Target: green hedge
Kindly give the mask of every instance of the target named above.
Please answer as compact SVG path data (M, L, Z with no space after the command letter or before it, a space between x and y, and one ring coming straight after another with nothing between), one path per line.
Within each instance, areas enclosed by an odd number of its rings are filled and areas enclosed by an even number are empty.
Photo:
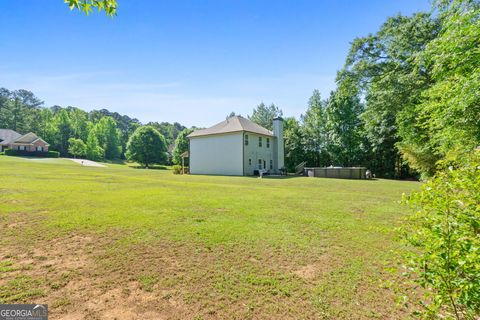
M5 155L12 156L32 156L50 158L58 158L60 154L56 151L38 152L37 151L33 152L24 151L18 150L6 149L4 152Z

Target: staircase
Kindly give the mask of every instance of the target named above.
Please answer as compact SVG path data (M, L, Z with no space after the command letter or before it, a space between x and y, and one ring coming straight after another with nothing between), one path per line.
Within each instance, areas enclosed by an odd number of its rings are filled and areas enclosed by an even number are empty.
M295 174L298 175L303 175L304 170L306 163L305 161L301 163L295 167Z

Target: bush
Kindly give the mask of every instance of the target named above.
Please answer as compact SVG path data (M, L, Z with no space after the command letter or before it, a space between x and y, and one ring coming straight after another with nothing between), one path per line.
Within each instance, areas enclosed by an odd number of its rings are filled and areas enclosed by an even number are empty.
M58 151L50 151L46 152L46 153L45 157L54 158L59 158L60 154Z
M49 158L58 158L60 154L56 151L38 152L34 152L22 151L18 150L6 149L4 152L5 155L12 156L33 156Z
M432 318L475 319L480 313L480 150L475 150L473 155L460 163L440 172L430 181L423 185L422 191L413 194L405 198L405 202L415 208L416 212L410 216L403 230L405 239L417 248L409 257L410 269L420 285L425 288L426 298L422 304L425 308L424 316Z
M173 173L176 174L181 174L182 172L182 166L180 165L174 165L173 167L172 165Z

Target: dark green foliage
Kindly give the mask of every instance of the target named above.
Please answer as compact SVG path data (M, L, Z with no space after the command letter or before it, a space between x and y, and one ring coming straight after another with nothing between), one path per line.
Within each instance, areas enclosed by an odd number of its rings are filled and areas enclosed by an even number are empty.
M130 138L127 144L127 151L126 155L128 160L137 162L147 168L153 164L162 164L166 162L167 158L167 147L165 138L152 126L142 126L135 130L135 131Z
M304 132L300 123L293 117L289 117L284 119L284 134L285 166L288 172L293 172L296 166L304 161L306 157L305 150L305 141Z
M51 143L54 149L58 150L62 156L68 156L68 141L73 135L73 130L71 124L69 113L64 109L63 109L55 115L53 119L54 133L54 139Z
M29 91L21 89L19 90L10 91L4 88L0 88L0 123L2 124L2 128L8 128L20 132L27 133L35 130L31 130L37 125L35 117L35 111L37 111L39 107L43 105L43 102L37 98L34 94Z
M182 131L187 128L176 122L175 123L163 122L160 123L156 122L150 122L146 124L151 126L158 130L166 140L167 149L170 151L174 150L175 146L175 142L177 138ZM167 162L170 164L174 160L170 158Z
M76 107L66 107L54 106L50 108L44 108L42 101L36 98L34 94L26 90L20 90L10 91L0 87L0 128L11 129L23 134L32 131L49 143L52 150L58 150L63 157L73 153L69 153L69 139L73 138L82 140L86 145L90 134L96 135L97 143L90 138L89 159L95 160L125 158L124 153L129 136L142 124L137 119L133 119L125 115L121 115L116 112L111 112L105 109L95 110L88 113ZM169 128L171 135L176 138L179 132L185 128L178 123L172 124L162 123L162 127Z
M58 158L60 155L60 153L56 151L38 152L34 152L22 151L10 149L6 149L5 151L4 149L4 154L10 156L32 156L50 158Z
M60 155L61 154L57 151L50 151L46 152L46 157L54 158L58 158Z

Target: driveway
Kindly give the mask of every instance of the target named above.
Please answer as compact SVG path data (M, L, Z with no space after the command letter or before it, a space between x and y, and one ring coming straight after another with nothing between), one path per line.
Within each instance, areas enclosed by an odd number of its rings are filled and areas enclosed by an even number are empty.
M107 167L104 165L90 160L82 159L72 159L70 158L69 160L73 161L83 166L101 167Z

